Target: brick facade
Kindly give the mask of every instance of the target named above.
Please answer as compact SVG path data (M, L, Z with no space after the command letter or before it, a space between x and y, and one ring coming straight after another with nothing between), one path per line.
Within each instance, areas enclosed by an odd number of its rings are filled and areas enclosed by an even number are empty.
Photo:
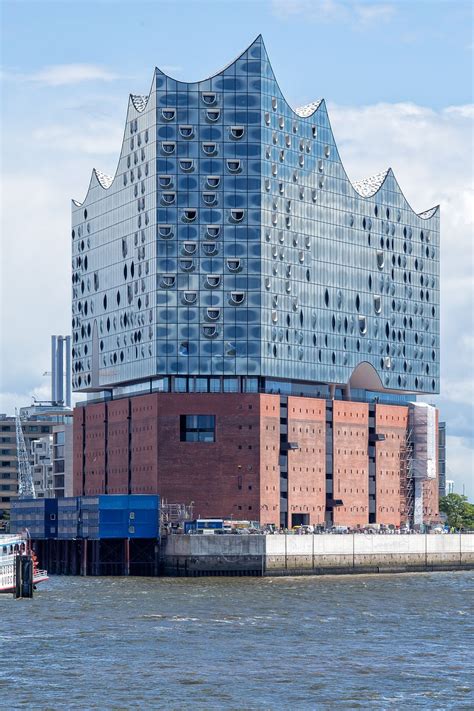
M385 440L376 442L376 523L399 525L403 522L402 517L405 512L405 501L401 500L402 493L406 487L406 459L405 455L408 420L408 407L383 405L377 405L375 418L376 422L376 430L378 434L384 435Z
M288 506L289 522L291 526L293 514L309 514L309 524L323 524L325 516L326 486L325 461L325 401L312 398L298 397L288 397L288 442L293 442L298 445L297 449L288 451Z
M288 443L288 469L287 490L288 525L303 515L310 524L324 524L326 514L326 445L326 400L290 396L287 400L286 440L281 439L280 400L279 395L230 393L160 393L156 392L76 408L74 412L74 495L141 493L159 493L167 503L193 504L195 516L255 520L278 525L280 520L280 449L284 440ZM372 443L368 404L335 400L333 404L333 499L343 502L334 506L333 525L364 526L369 522L369 447L375 447L375 523L400 525L404 523L405 466L403 457L408 421L408 407L375 405L375 433L386 437ZM181 442L180 419L181 415L215 415L215 442ZM438 513L437 479L424 483L426 520L435 520Z
M334 401L333 408L333 495L336 500L343 500L343 505L334 507L334 525L348 525L352 527L363 526L369 523L368 506L369 493L368 426L368 404L343 401Z

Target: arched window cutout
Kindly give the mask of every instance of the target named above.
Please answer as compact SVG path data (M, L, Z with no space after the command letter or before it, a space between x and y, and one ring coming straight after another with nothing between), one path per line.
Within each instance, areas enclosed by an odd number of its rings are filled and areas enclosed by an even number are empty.
M238 140L242 138L244 136L245 130L244 126L231 126L230 129L230 134L233 139Z
M220 229L221 229L219 225L207 225L206 232L208 237L212 239L216 239L218 238L220 233Z
M241 171L241 161L237 159L227 159L226 163L228 171L232 173L237 173Z
M203 241L202 246L203 251L206 256L212 256L217 254L218 252L218 248L215 242L204 242Z
M171 155L175 153L176 146L175 142L169 141L163 141L161 145L162 151L163 153L167 155Z
M164 239L171 239L174 235L171 225L163 224L159 225L158 226L158 230L159 236L163 238Z
M230 299L231 303L235 305L239 305L243 303L245 299L245 293L243 292L235 291L230 293Z
M176 110L171 108L162 108L161 112L162 116L162 118L166 121L173 121L176 115Z
M209 156L215 155L217 152L217 144L212 142L207 142L202 144L202 148L204 153Z
M182 137L186 139L188 139L193 138L194 134L194 127L191 125L180 125L179 128L179 132Z
M183 220L187 222L191 222L195 220L197 216L197 210L193 208L189 208L184 210L183 216Z
M212 308L212 307L206 309L206 318L212 321L217 321L220 317L220 309L218 308Z
M216 93L212 92L203 92L202 95L202 100L205 105L210 106L216 103L217 99L217 97Z
M219 286L221 281L221 277L218 275L207 275L206 278L206 285L210 288L215 288Z
M196 303L197 301L197 292L193 291L186 291L183 293L182 300L183 302L188 305L192 305Z
M165 275L167 274L161 276L160 286L163 288L170 288L174 287L176 280L176 279L175 275Z

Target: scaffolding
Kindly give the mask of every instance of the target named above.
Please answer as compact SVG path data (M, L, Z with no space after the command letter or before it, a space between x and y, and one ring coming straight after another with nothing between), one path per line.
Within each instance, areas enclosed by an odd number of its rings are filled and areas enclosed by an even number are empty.
M15 412L16 432L17 453L18 467L18 488L19 498L23 499L30 498L36 498L33 478L32 469L27 452L21 423L21 419L17 409Z
M400 452L401 473L400 488L401 510L401 522L411 528L414 520L414 492L413 461L413 437L412 428L408 427L405 436Z
M166 531L173 527L177 527L185 521L193 520L193 507L194 501L187 505L180 503L169 503L165 500L161 502L160 511L160 526L162 531Z

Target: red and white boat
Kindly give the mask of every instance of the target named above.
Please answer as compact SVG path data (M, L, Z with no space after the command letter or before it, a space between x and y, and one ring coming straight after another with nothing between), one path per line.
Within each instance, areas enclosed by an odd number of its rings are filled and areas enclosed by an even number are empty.
M15 582L16 556L22 554L26 554L30 551L28 538L19 533L12 535L0 535L0 593L13 593L15 589ZM36 555L32 551L31 553L33 560L33 582L35 586L49 578L46 570L39 570Z

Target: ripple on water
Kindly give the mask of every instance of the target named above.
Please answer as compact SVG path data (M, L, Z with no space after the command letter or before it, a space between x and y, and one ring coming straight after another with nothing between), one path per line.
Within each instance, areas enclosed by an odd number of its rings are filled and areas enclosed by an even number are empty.
M0 639L3 660L9 663L0 666L1 697L5 708L32 707L41 687L41 709L127 709L192 707L199 709L351 709L452 709L473 707L469 640L474 632L473 616L469 606L474 590L473 572L394 576L253 579L249 578L181 579L53 578L40 589L31 603L16 605L13 600L1 600L2 617Z

